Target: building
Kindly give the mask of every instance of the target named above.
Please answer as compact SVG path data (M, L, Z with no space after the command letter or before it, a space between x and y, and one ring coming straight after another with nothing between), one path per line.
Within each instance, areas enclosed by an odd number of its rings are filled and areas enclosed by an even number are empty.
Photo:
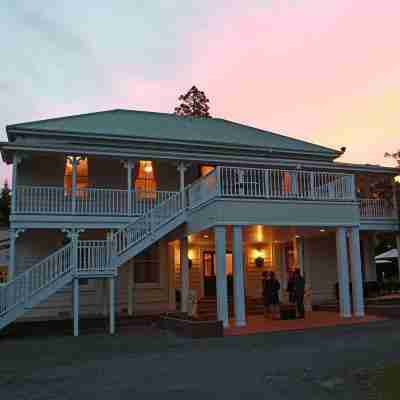
M0 289L0 329L16 319L49 319L74 317L74 334L79 333L79 315L93 316L107 314L110 319L110 331L114 332L115 314L139 315L165 312L176 309L176 289L180 289L182 311L186 311L189 288L195 290L198 298L215 298L218 318L229 325L228 299L234 299L234 325L246 325L246 306L249 300L261 297L261 273L266 270L275 270L284 289L289 271L299 267L305 276L311 304L319 304L334 298L336 281L339 285L340 311L343 318L364 315L363 280L376 281L373 248L374 233L378 231L398 232L398 217L394 178L400 170L365 164L358 165L336 162L343 152L221 119L198 119L143 111L113 110L6 126L9 141L1 144L2 159L13 166L9 282ZM353 286L351 300L349 286L350 280Z

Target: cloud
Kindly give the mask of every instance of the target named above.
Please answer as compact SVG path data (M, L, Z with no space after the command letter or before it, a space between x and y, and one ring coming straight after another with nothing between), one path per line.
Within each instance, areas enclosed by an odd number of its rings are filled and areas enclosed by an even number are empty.
M90 55L93 51L80 34L67 28L67 26L62 22L46 15L42 10L29 8L22 6L14 7L14 12L17 19L22 24L38 34L61 50L82 55Z

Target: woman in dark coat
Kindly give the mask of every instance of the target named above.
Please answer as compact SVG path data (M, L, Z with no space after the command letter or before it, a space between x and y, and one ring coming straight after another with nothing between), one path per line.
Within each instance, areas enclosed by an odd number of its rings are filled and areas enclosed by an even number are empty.
M264 297L264 302L266 313L267 314L268 310L271 315L272 319L279 319L279 294L280 286L279 282L275 277L274 271L269 273L269 279L266 279L265 281L263 293Z

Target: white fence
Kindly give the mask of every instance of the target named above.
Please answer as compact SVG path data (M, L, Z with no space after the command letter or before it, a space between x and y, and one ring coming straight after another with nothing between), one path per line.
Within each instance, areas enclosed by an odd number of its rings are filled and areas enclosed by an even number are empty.
M109 189L97 189L93 188L79 189L74 197L71 192L59 187L18 186L16 189L16 196L14 213L25 214L65 214L88 215L129 216L142 215L178 192L171 191L157 191L153 192L133 191L130 197L127 190Z
M360 214L361 218L394 218L396 217L394 208L384 199L362 199L359 201L360 207Z
M355 193L354 176L350 174L340 174L309 171L266 169L227 167L218 167L219 192L222 196L233 197L285 199L347 201L355 200Z

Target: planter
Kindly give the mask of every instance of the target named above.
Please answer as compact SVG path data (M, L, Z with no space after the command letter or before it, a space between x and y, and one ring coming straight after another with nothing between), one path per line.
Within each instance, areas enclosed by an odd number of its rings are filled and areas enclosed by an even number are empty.
M211 320L209 321L197 320L193 318L191 320L186 316L166 315L160 317L159 326L161 328L175 333L176 335L185 337L196 338L219 337L223 337L223 326L222 321Z

